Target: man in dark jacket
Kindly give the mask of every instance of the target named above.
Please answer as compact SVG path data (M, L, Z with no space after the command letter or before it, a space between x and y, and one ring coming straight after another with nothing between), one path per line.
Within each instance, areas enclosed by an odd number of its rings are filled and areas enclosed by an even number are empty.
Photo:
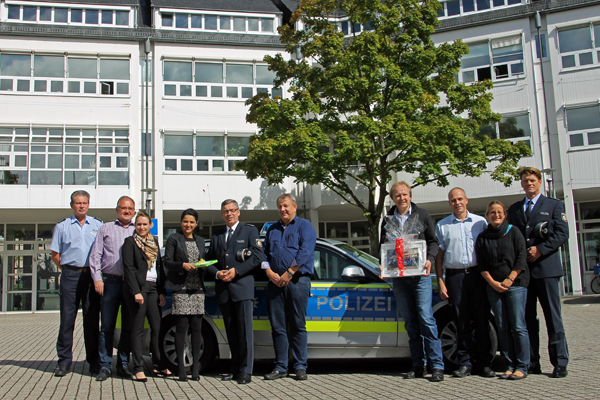
M398 219L402 226L410 219L417 219L423 227L417 238L427 242L427 260L425 264L425 274L421 276L414 276L394 278L393 289L400 315L404 321L405 328L408 335L413 367L411 371L407 373L406 378L410 379L424 376L426 357L431 360L432 374L431 380L435 382L442 381L444 368L441 342L438 337L437 325L432 310L432 286L430 272L439 248L436 237L433 220L427 211L416 206L411 200L411 188L407 182L397 182L390 188L390 196L395 204L389 211L388 215ZM386 220L382 224L380 244L386 242Z
M540 193L541 182L541 174L538 169L530 167L520 169L521 185L526 194L526 198L512 205L508 211L508 218L511 224L520 229L526 239L527 249L527 259L531 277L528 289L528 295L526 307L526 321L529 334L531 353L530 373L541 373L539 346L539 321L537 317L537 300L539 299L545 317L549 340L549 352L550 360L554 368L552 377L562 378L567 376L567 366L569 358L566 337L561 314L561 302L559 286L560 278L564 275L558 249L568 240L569 234L567 220L563 203L555 199L548 198ZM546 221L547 234L541 234L537 227Z
M238 204L235 200L227 199L221 203L221 214L227 226L225 230L212 236L211 242L207 259L216 259L220 262L207 268L207 276L215 277L216 300L221 309L231 354L230 373L221 379L225 381L235 380L240 384L250 383L253 365L253 327L254 273L265 257L257 228L252 225L245 225L239 221L240 212Z

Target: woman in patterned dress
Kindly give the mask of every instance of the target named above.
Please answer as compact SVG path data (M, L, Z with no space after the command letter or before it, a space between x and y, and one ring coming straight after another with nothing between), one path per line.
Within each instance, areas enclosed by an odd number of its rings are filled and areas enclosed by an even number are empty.
M186 381L187 377L184 359L184 351L185 339L190 325L192 334L192 380L199 380L199 362L201 346L201 325L204 312L205 289L203 279L203 270L193 266L205 255L205 242L203 238L193 234L198 222L198 213L193 209L186 209L181 216L181 223L182 233L174 233L167 239L164 263L168 273L166 287L172 290L172 314L177 318L175 338L175 345L177 357L179 381Z

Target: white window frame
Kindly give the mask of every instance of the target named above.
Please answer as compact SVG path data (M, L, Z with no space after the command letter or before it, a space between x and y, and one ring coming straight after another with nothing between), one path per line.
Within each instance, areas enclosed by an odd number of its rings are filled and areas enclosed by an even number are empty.
M0 75L3 84L7 81L12 81L12 89L8 90L0 90L0 94L19 95L33 94L37 96L43 96L47 95L54 96L58 95L79 96L93 96L106 97L104 96L127 98L131 97L132 85L131 86L132 66L131 57L128 55L124 56L77 54L70 53L66 56L64 53L40 52L33 51L29 52L7 51L0 52L0 58L4 55L29 55L30 59L30 67L31 71L29 76L20 76ZM45 77L35 76L35 70L34 68L36 56L63 56L63 77ZM68 58L87 58L96 60L96 78L72 78L68 77ZM129 64L129 79L100 78L100 66L101 60L128 60ZM112 83L113 93L102 94L102 87L107 83ZM36 82L42 82L46 82L46 91L36 91ZM19 91L18 86L20 81L29 83L28 91ZM94 83L95 87L95 92L85 92L85 83ZM62 82L62 90L58 91L52 91L52 84ZM79 91L71 91L70 87L70 83L75 83L79 85ZM125 84L127 88L127 93L117 93Z
M59 5L55 3L33 2L27 2L6 0L1 7L0 21L5 22L16 22L30 24L39 24L87 26L108 26L122 28L131 28L135 27L132 7L127 6L109 5L111 6L76 4L63 4ZM101 12L98 16L98 22L94 24L85 23L85 15L88 10L97 12L102 11L113 11L113 24L108 24L102 23ZM35 21L27 21L23 19L23 6L28 7L37 7ZM67 22L55 22L55 9L67 9ZM127 25L116 25L116 12L128 12ZM20 19L8 19L8 12L9 6L16 7L20 7ZM71 22L71 9L83 10L82 17L82 22ZM51 8L51 17L49 21L44 21L40 20L40 8Z
M184 11L176 9L161 8L155 12L156 28L168 30L185 31L220 32L236 33L239 34L255 34L270 35L277 34L278 22L278 15L239 13L230 13L203 11ZM188 20L187 27L180 28L176 26L176 15L187 15ZM233 25L233 18L244 18L245 29L242 31L234 30ZM206 16L217 17L217 29L206 29ZM191 15L199 16L199 14L202 18L202 28L191 27ZM258 30L249 30L248 18L255 18L259 19L259 23ZM173 22L172 26L163 25L163 15L171 15ZM221 28L221 18L226 18L230 17L229 29ZM272 30L263 30L263 20L268 20L272 22Z
M243 174L244 171L230 170L230 162L244 160L248 156L231 156L227 154L227 142L229 137L240 137L249 138L256 134L256 132L235 131L218 131L212 130L208 131L198 130L192 132L178 131L164 131L160 133L163 139L162 149L163 157L163 166L162 164L163 173L170 174L200 173L211 174L220 174L224 173L231 174ZM191 156L173 155L166 155L164 150L166 137L171 136L187 136L191 136L193 145L193 151ZM198 155L196 142L196 138L201 136L210 137L223 137L223 156L210 156ZM183 171L181 169L182 161L189 160L192 162L192 169ZM208 161L208 170L198 170L198 161ZM167 161L176 161L176 169L166 169L166 165ZM215 161L222 161L223 165L222 169L215 169Z
M526 71L523 34L521 33L517 35L508 36L497 38L492 38L485 40L466 43L468 45L475 45L487 43L488 47L488 53L490 60L490 64L474 66L465 68L461 67L458 78L459 82L468 84L470 83L477 82L477 71L489 67L490 69L491 80L494 82L521 79L526 76ZM517 43L521 45L521 51L522 59L503 62L494 63L494 57L493 50L496 48L506 47ZM507 66L508 75L499 77L497 68L501 66ZM464 73L473 72L474 81L464 82ZM523 71L514 73L512 71L512 65L523 64Z
M477 8L477 0L473 0L475 9L474 11L464 11L463 0L460 0L460 10L459 14L448 16L447 7L446 3L454 1L455 0L440 0L442 7L442 9L438 11L442 14L438 15L438 19L443 20L441 19L453 18L462 16L467 15L472 15L478 13L488 12L500 9L504 9L510 7L515 7L520 6L524 4L529 4L532 0L520 0L520 3L514 4L506 4L498 6L494 6L493 1L494 0L490 0L490 8L479 10ZM508 3L508 0L505 0L505 3Z
M163 57L161 61L162 66L161 77L163 83L162 87L163 98L168 99L176 98L181 99L206 100L215 101L239 101L244 102L259 93L268 93L269 96L283 96L284 92L283 88L277 91L273 91L273 85L255 83L257 74L256 66L266 66L266 64L258 64L253 62L229 60L226 63L221 60L207 59L183 59L167 57ZM164 72L165 70L165 62L186 62L191 63L192 71L191 82L183 81L166 81ZM208 63L221 65L223 73L222 82L196 82L195 71L196 73L195 63ZM226 82L226 68L227 64L242 65L252 66L252 83L244 83L242 84ZM228 97L228 88L235 88L237 92L237 97ZM190 85L190 95L182 96L182 87ZM213 88L220 88L221 92L221 96L212 96ZM198 95L198 88L206 88L206 96L202 96ZM242 92L250 88L252 91L251 95L243 97ZM167 86L171 89L175 87L175 95L167 94Z
M591 108L595 107L600 115L600 98L598 102L592 103L573 105L565 106L564 111L564 120L566 132L567 144L569 151L574 151L590 149L596 149L600 148L600 144L589 144L589 139L588 134L600 132L600 124L598 127L579 130L569 130L568 123L567 112L570 110L585 108ZM571 146L571 137L576 135L582 135L583 140L583 144L579 146Z
M600 21L591 21L584 25L561 26L557 28L557 36L559 60L561 70L565 71L595 67L597 67L600 62L600 38L594 38L594 25L600 25ZM560 45L560 39L559 32L580 28L584 28L587 27L590 35L591 43L591 48L587 49L579 50L568 52L561 52ZM593 63L581 65L581 56L590 53L591 53ZM564 67L563 59L571 56L574 58L575 64L574 66Z

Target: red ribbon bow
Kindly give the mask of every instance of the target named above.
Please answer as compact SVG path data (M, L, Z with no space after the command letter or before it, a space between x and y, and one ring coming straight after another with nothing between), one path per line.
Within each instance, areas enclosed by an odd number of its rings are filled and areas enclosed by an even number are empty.
M398 238L397 240L396 238L396 245L395 247L398 264L399 274L400 278L404 276L404 241L402 238Z

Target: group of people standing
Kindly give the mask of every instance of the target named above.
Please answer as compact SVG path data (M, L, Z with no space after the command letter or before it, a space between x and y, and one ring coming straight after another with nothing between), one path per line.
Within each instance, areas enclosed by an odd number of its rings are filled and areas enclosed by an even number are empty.
M181 381L188 381L184 351L187 332L191 329L191 380L199 380L203 314L205 310L205 279L215 280L216 300L221 309L231 355L230 371L222 377L223 381L235 380L239 384L250 384L253 366L253 327L254 275L262 268L270 281L267 288L268 306L276 357L275 369L264 378L271 381L288 375L288 347L292 348L295 379L307 380L307 336L305 319L310 289L310 277L314 271L314 253L316 233L310 222L296 216L297 205L293 194L280 195L277 204L280 220L268 229L264 245L255 226L239 222L240 210L237 202L231 198L222 202L220 211L227 228L213 235L206 255L204 239L193 233L198 223L198 213L190 208L181 213L181 232L174 233L168 238L163 258L157 240L150 232L153 220L143 211L136 212L134 200L127 196L120 197L116 206L117 220L105 224L100 220L87 215L91 195L84 191L76 191L71 196L72 216L56 224L51 245L52 259L61 271L60 300L60 325L57 343L58 363L53 374L60 378L71 372L74 325L78 309L82 306L86 359L98 382L111 378L114 332L120 308L121 330L116 366L118 376L141 382L148 381L144 369L144 322L147 317L150 327L150 349L155 375L174 376L161 356L159 335L166 289L172 290L172 314L176 319L175 345L177 357L177 378ZM199 268L198 261L218 260L205 269Z
M231 353L230 370L221 380L245 384L251 382L253 365L253 327L254 275L262 269L268 278L267 305L276 359L273 371L264 376L267 381L288 376L290 364L297 380L307 380L307 335L305 319L313 272L316 233L310 222L296 216L297 205L293 194L283 194L276 199L280 220L268 227L264 245L255 226L239 222L240 210L237 202L231 198L222 202L220 211L227 228L213 235L206 255L204 239L193 233L198 223L198 212L189 208L181 214L181 231L169 236L163 258L156 238L150 233L151 217L143 211L136 212L134 200L127 196L120 197L116 206L117 220L105 224L87 215L90 196L86 191L76 191L71 196L72 216L56 224L51 245L52 259L61 269L60 302L60 325L57 343L58 364L54 372L59 378L71 372L73 331L78 307L82 305L86 359L99 382L111 377L114 330L121 305L121 332L116 363L117 375L145 383L143 333L145 317L149 320L154 375L172 376L161 356L159 334L166 289L172 290L172 315L176 317L177 378L183 382L188 379L184 356L185 339L191 327L191 380L199 380L203 314L205 310L205 279L215 279L216 300L220 307ZM405 376L410 379L424 377L429 359L432 381L444 380L444 364L441 343L432 309L431 267L435 267L441 298L449 301L458 332L457 352L459 368L452 375L459 378L475 373L494 378L488 316L493 311L502 353L507 365L500 379L521 380L531 373L540 373L538 299L544 313L549 339L549 351L553 378L567 377L568 351L561 313L559 282L563 274L558 249L568 238L568 227L563 203L540 194L541 172L535 168L524 168L519 172L526 197L506 210L500 201L490 201L486 213L487 220L468 211L468 199L463 189L453 188L447 197L453 213L435 226L429 213L412 202L411 186L405 182L396 182L389 191L394 205L387 214L404 225L409 219L417 219L422 227L417 236L428 244L424 276L393 278L393 292L408 336L413 368ZM205 259L218 261L204 270L195 265ZM387 240L385 220L381 228L381 244Z
M410 218L417 218L423 227L417 238L427 242L427 257L424 276L394 278L393 288L399 312L405 323L414 368L405 375L409 379L424 376L427 359L432 372L431 381L442 381L444 368L442 349L432 308L431 266L435 265L440 297L444 300L448 300L457 329L457 362L459 366L453 373L454 377L461 378L476 373L484 377L497 377L491 366L494 355L490 338L488 315L493 312L502 354L507 364L503 372L497 376L501 379L518 380L525 378L529 373L541 374L537 306L539 301L545 317L549 340L548 344L550 361L554 368L551 376L555 378L567 377L568 350L562 318L559 284L563 273L559 251L560 246L566 242L569 234L566 216L562 202L540 194L542 179L539 169L528 167L520 169L521 184L526 196L508 209L499 201L490 201L486 211L486 219L467 210L468 199L463 189L455 188L448 193L448 200L453 213L435 225L429 214L412 202L411 188L405 181L394 184L389 192L395 206L387 213L403 224ZM382 226L381 243L386 241L386 221Z

